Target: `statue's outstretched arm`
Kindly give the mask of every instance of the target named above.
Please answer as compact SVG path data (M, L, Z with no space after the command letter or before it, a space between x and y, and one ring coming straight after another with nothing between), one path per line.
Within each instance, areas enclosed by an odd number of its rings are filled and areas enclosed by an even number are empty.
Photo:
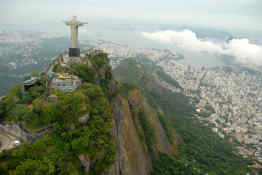
M79 22L79 26L87 25L89 23L87 22Z
M72 24L68 21L63 21L66 25L70 25Z

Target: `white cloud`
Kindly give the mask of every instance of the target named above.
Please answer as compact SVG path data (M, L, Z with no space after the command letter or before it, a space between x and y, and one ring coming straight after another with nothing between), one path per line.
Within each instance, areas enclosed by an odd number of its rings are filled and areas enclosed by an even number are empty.
M213 53L222 52L222 47L210 41L204 40L197 38L196 34L190 30L176 31L166 30L168 31L162 31L151 33L142 33L143 36L149 39L161 42L163 43L174 44L178 47L188 50L203 52L209 52Z
M239 63L243 64L258 65L262 65L262 46L250 43L248 39L233 39L228 42L220 43L215 43L215 42L198 38L196 34L190 30L176 31L166 30L168 31L159 31L151 33L143 32L142 34L145 38L149 39L163 43L174 45L179 48L186 50L198 52L206 52L211 54L215 54L231 56Z
M225 54L233 56L237 62L244 64L251 64L258 65L262 65L262 46L250 43L248 39L233 39L227 44L226 45Z

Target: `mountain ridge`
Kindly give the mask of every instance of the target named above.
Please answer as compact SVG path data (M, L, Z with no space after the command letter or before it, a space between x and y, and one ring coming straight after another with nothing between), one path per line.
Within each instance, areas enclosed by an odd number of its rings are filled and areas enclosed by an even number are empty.
M3 123L21 123L30 133L50 125L49 132L35 140L20 140L22 145L0 154L0 172L8 174L35 173L41 173L48 170L50 174L54 173L59 174L75 173L80 174L86 173L95 174L107 173L112 174L149 174L152 170L152 160L148 152L155 152L155 154L161 150L165 152L167 147L170 153L174 153L171 146L166 146L168 142L167 137L163 143L158 140L165 138L164 131L155 114L152 125L156 126L158 130L162 130L162 135L157 135L157 145L155 146L151 145L153 150L148 151L149 141L151 144L151 138L144 133L151 132L153 128L147 118L149 112L152 114L156 113L144 100L137 89L134 94L128 97L128 101L119 95L117 91L121 85L116 82L112 77L107 55L103 53L99 53L92 56L86 55L80 62L74 63L68 63L71 68L63 67L60 63L61 56L51 64L56 64L50 67L57 73L63 73L67 72L79 76L83 81L79 88L75 91L66 93L52 89L49 90L51 94L56 94L57 100L51 102L47 100L45 90L45 81L49 81L46 76L50 71L43 73L39 76L41 83L29 89L25 94L21 94L19 85L0 101L0 107L1 119ZM48 157L51 155L55 156L53 149L64 152L68 157L63 157L61 162L59 161L55 162ZM45 147L44 144L52 150L42 154L35 152L28 156L25 151L34 150L41 150ZM60 170L59 166L69 162L71 169ZM61 144L66 146L66 150L63 149L53 141L60 140ZM130 104L135 108L139 109L139 111L131 111ZM92 132L97 133L96 139L92 138ZM50 165L45 166L46 159L50 161ZM143 103L138 103L135 98L139 98ZM130 138L134 139L133 146L130 142ZM72 150L77 155L71 155ZM137 163L137 158L143 160ZM115 162L112 168L108 166ZM145 106L147 109L147 114L144 110ZM88 122L82 124L86 119ZM139 118L139 114L144 116ZM134 145L137 149L132 149ZM95 152L89 152L90 149ZM87 118L83 118L86 114ZM98 147L91 147L97 145ZM13 161L16 159L20 161Z
M199 124L192 116L195 111L192 105L193 100L178 92L174 92L164 87L160 82L166 82L178 89L182 89L177 82L166 75L161 68L153 65L150 61L139 59L139 61L126 60L112 73L107 55L101 51L93 55L87 54L79 60L74 60L64 67L60 64L61 56L54 63L53 69L55 73L60 74L66 73L78 76L82 79L82 84L74 91L65 93L51 88L49 92L58 98L54 101L46 101L45 83L32 87L23 97L19 87L15 88L9 92L8 96L0 100L0 114L2 122L20 123L30 130L38 130L51 124L50 132L30 144L24 142L16 148L0 153L0 172L7 174L43 174L47 172L51 174L103 174L112 175L153 174L157 175L172 174L187 174L198 175L207 173L223 175L232 174L241 175L252 171L247 167L253 162L242 158L236 153L232 145L215 135L210 128ZM41 74L39 82L46 82L46 74Z

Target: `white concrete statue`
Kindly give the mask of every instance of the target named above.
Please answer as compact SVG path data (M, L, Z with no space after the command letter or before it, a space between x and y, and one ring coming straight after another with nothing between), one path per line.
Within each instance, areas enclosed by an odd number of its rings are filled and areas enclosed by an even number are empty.
M87 22L83 22L77 21L77 17L75 15L71 21L65 21L65 24L71 27L71 48L78 48L78 28L86 24L88 24Z

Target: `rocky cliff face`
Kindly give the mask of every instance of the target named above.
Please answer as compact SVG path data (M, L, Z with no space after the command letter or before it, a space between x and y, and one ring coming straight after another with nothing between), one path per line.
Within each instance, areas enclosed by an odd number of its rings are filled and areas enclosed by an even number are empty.
M113 175L117 175L124 174L128 175L137 174L148 174L151 167L148 154L146 152L143 148L142 144L140 141L136 132L134 124L132 120L132 115L130 111L128 101L119 96L114 100L114 115L113 126L112 130L113 134L117 147L116 161L112 168L109 170L108 174Z
M125 98L119 95L114 99L113 105L114 117L112 131L117 147L116 161L107 174L110 175L122 175L120 174L129 175L143 175L150 174L152 169L152 154L156 154L159 152L164 152L172 155L176 154L176 146L169 143L168 139L162 126L158 118L157 113L147 102L145 98L141 94L139 90L136 89L129 92L127 98ZM150 151L148 146L143 139L143 137L146 134L142 127L143 127L141 122L138 118L138 111L145 111L147 119L155 132L154 133L155 141L153 145L153 152Z

